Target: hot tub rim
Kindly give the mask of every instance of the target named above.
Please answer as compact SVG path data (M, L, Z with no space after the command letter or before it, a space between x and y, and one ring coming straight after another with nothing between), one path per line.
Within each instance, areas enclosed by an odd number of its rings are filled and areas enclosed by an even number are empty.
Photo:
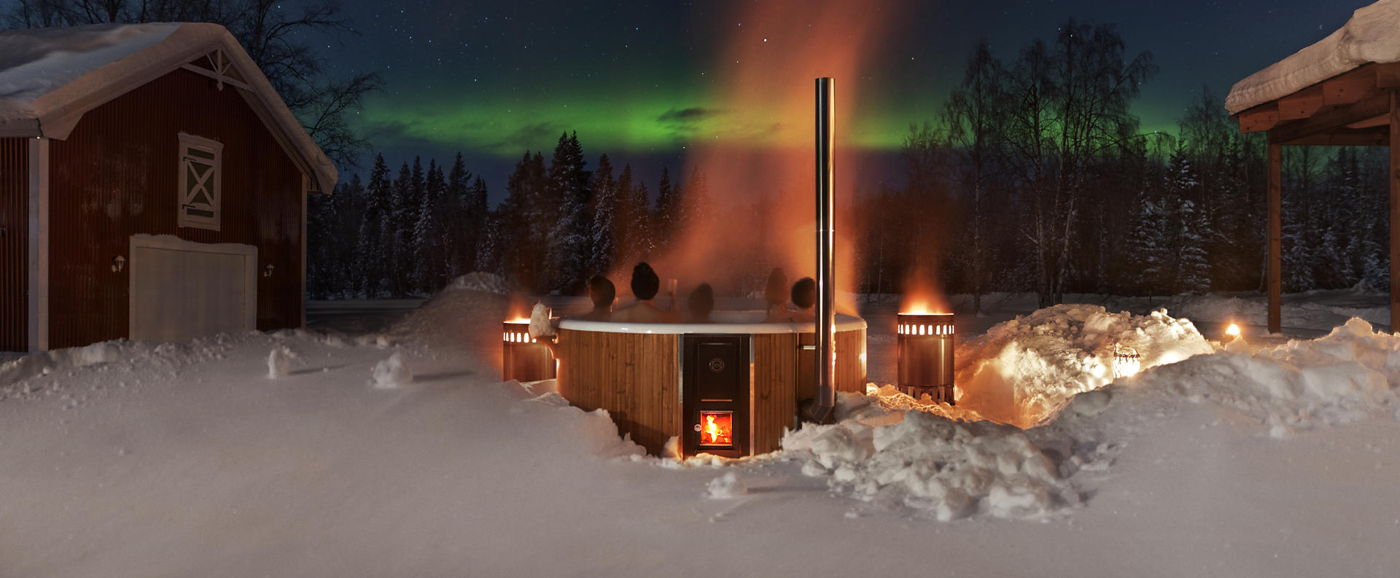
M710 323L645 323L583 320L577 319L563 319L558 327L565 330L613 333L642 334L788 334L816 333L816 322L757 322L735 323L716 322ZM835 330L839 332L868 329L868 323L861 317L838 314Z

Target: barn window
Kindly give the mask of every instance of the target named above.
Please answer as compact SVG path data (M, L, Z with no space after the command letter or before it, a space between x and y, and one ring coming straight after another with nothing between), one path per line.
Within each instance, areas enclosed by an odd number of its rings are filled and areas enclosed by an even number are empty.
M187 134L180 132L180 189L177 226L219 230L221 221L221 196L220 189L222 144L213 140Z

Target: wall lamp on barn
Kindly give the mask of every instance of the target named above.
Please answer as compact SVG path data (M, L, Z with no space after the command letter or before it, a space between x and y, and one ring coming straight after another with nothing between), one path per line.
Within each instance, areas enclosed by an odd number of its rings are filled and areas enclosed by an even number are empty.
M275 270L275 265L271 264L267 264L264 269L263 277L267 278L271 278Z
M119 255L112 260L111 271L119 273L123 271L126 263L125 256Z

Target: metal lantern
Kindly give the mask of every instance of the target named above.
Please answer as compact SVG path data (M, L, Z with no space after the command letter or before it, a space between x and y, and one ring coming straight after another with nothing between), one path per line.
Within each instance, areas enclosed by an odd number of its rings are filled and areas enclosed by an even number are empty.
M502 376L503 380L515 380L523 382L555 379L557 370L556 361L549 347L532 338L529 333L529 320L514 320L503 322L503 357Z
M926 394L938 401L954 405L954 315L950 313L935 314L901 313L897 315L898 361L898 386L900 390L916 398Z

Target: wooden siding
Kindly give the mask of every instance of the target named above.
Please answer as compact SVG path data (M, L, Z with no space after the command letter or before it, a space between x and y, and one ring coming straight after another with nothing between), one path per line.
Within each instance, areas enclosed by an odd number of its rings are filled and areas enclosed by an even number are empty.
M779 450L784 428L795 428L797 421L797 413L799 369L799 334L783 334L758 334L753 336L753 403L751 413L754 426L750 436L753 453L758 454Z
M9 138L0 140L0 227L4 227L0 239L0 279L0 351L26 351L27 347L28 219L28 194L29 182L28 159L28 139Z
M669 438L682 436L682 405L678 364L679 335L594 332L560 329L558 341L560 393L574 405L589 411L602 408L608 411L622 434L630 434L633 440L653 454L660 454Z
M836 335L836 365L835 374L837 391L857 393L864 394L867 381L866 362L862 358L866 352L866 330L839 331Z
M574 405L586 410L607 409L622 434L631 434L632 439L652 453L659 454L670 437L682 437L685 428L678 362L681 335L612 333L560 329L557 348L559 359L558 382L561 394ZM804 368L800 361L800 340L812 334L757 334L752 336L753 358L750 447L755 454L778 450L784 428L795 428L799 399L799 384ZM837 391L863 393L866 381L865 364L859 359L866 346L865 329L837 332Z
M165 234L200 243L241 243L258 247L257 328L267 330L299 326L302 318L302 173L235 87L218 89L214 80L179 69L86 113L68 139L51 144L51 294L50 347L59 348L128 336L129 268L114 273L111 262L119 255L129 259L129 240L132 234ZM180 131L222 142L221 231L176 227ZM271 276L262 275L267 264L275 266Z

